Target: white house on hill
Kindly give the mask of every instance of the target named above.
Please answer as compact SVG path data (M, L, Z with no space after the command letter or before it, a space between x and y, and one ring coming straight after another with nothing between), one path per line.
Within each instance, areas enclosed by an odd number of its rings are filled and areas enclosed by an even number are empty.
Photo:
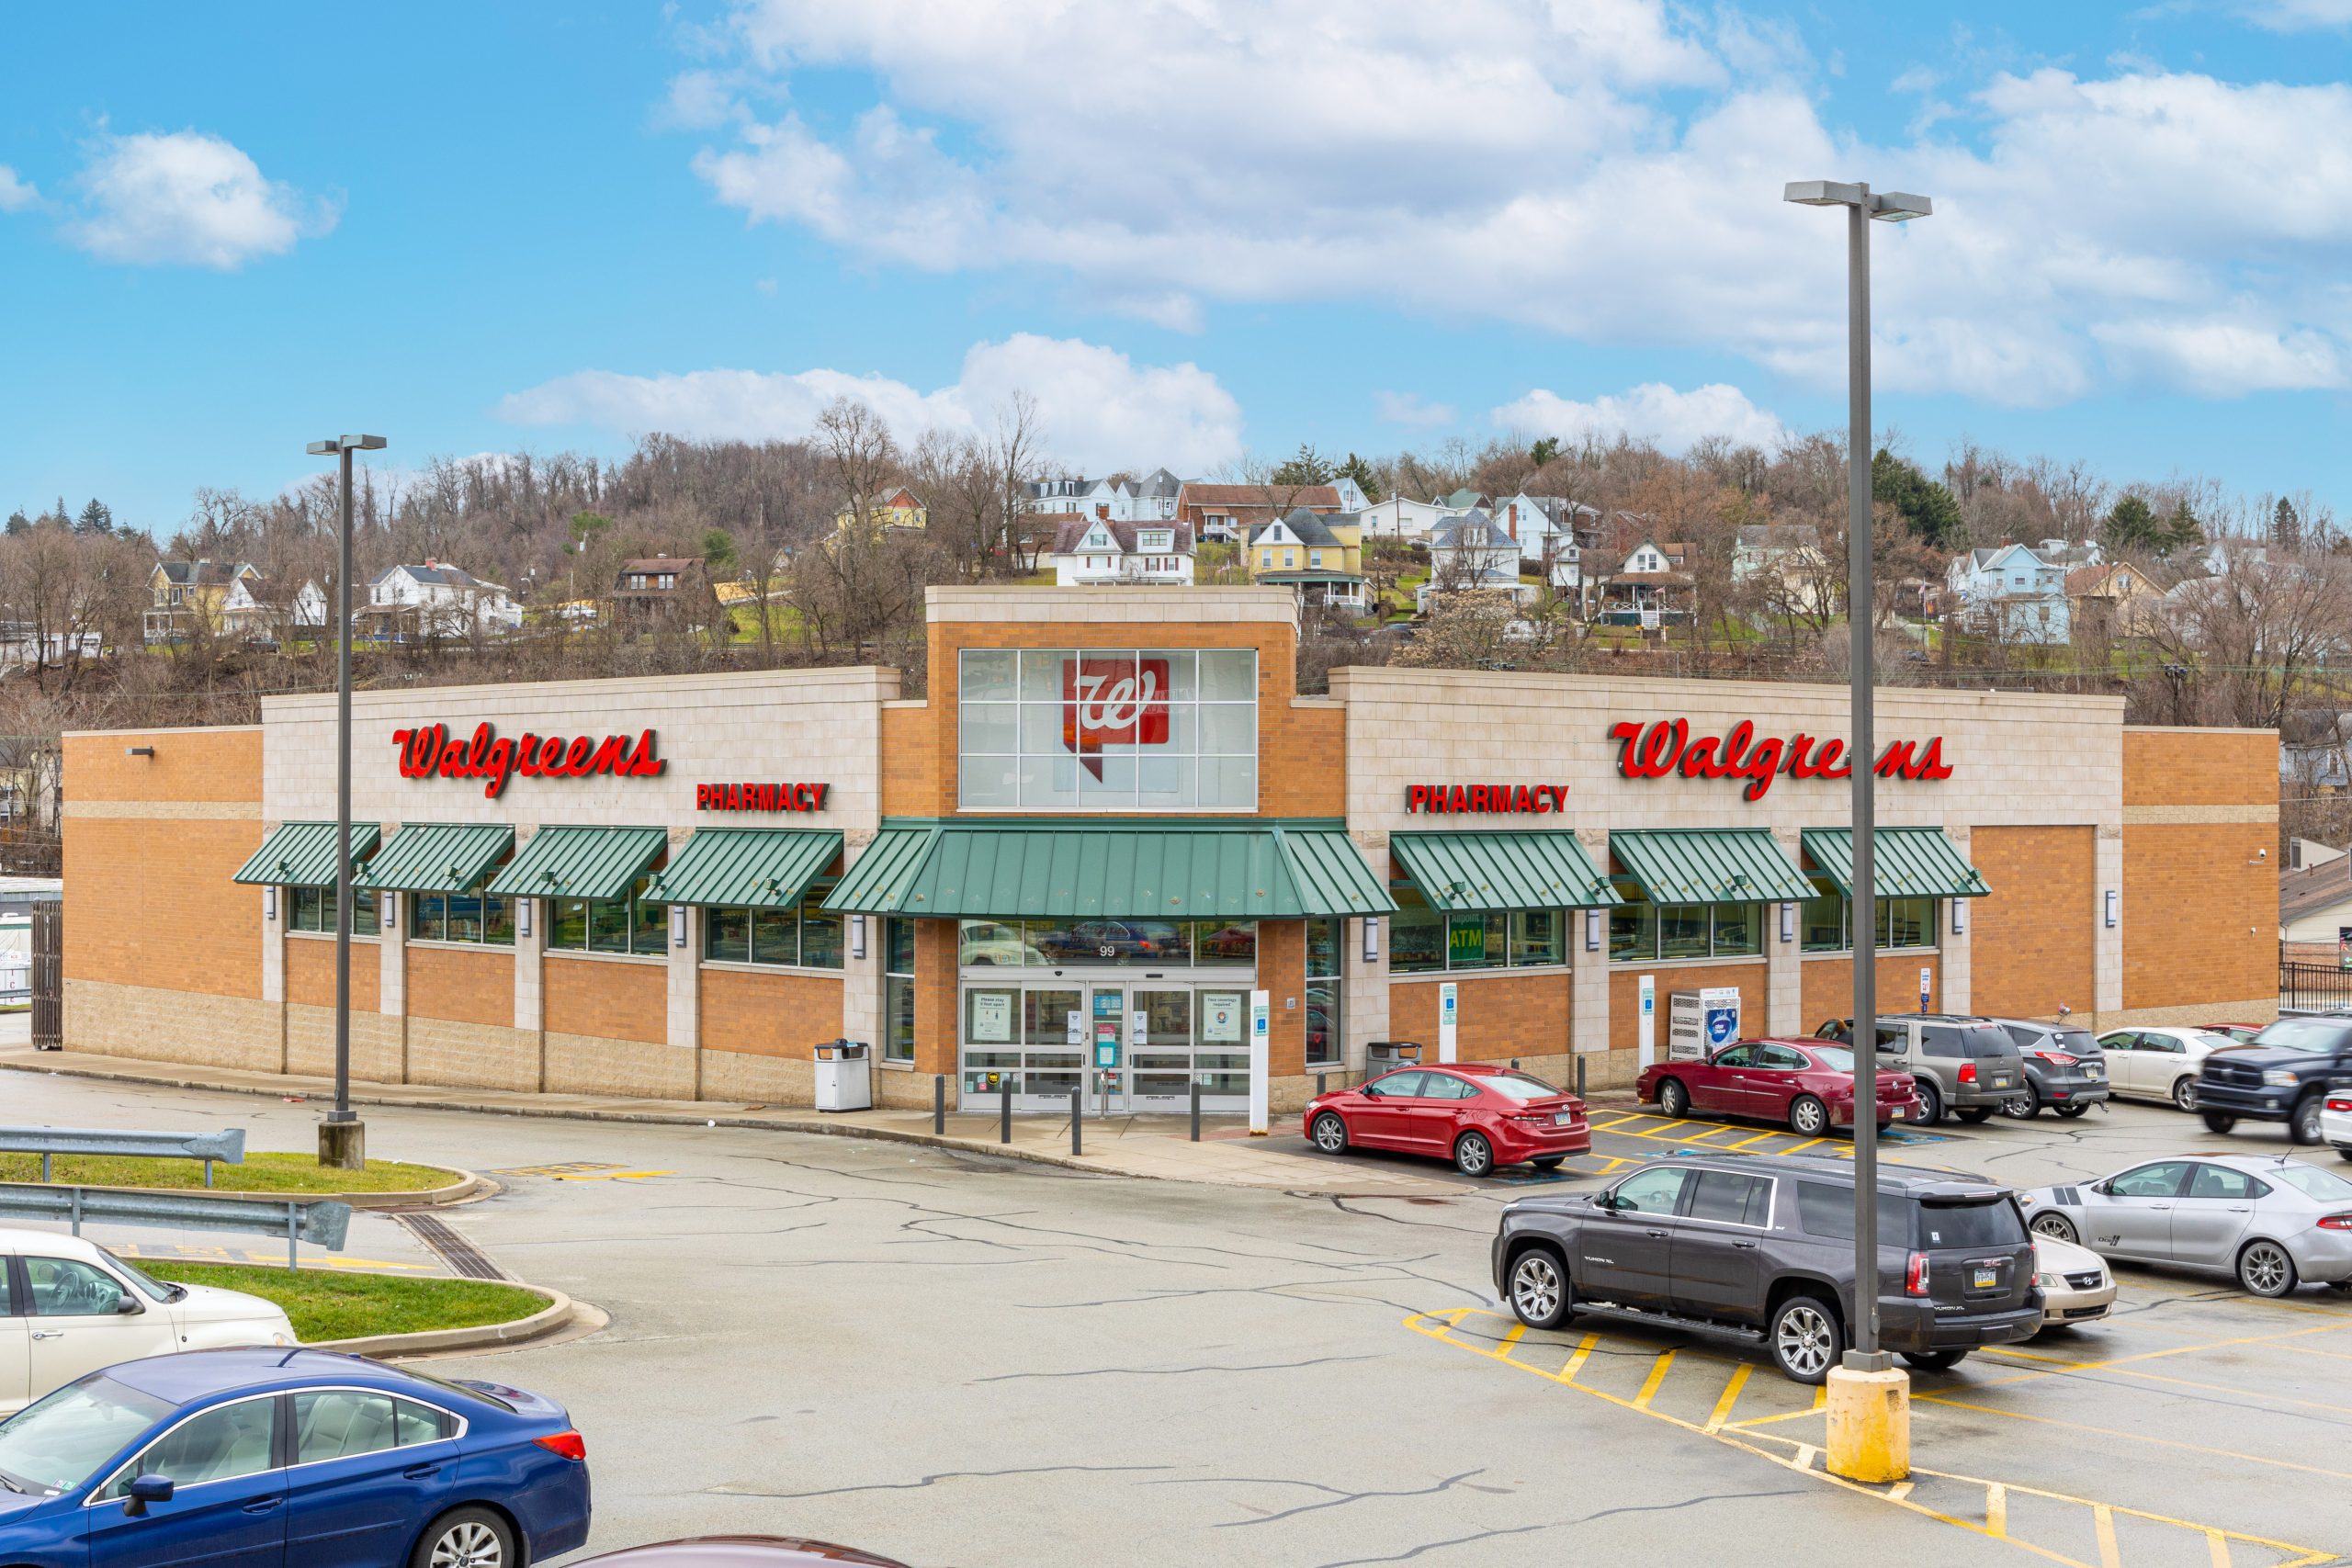
M1051 551L1057 587L1133 584L1189 585L1194 581L1194 545L1189 525L1177 521L1116 522L1098 517L1076 517L1061 523Z

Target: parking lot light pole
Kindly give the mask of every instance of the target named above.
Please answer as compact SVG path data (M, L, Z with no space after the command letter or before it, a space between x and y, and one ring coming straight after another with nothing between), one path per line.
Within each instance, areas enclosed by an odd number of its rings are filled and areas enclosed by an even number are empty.
M1870 267L1870 221L1905 221L1932 212L1929 198L1900 193L1873 193L1866 184L1812 181L1787 184L1783 199L1800 205L1845 208L1848 224L1849 670L1851 715L1852 838L1850 896L1853 997L1849 1042L1854 1066L1855 1282L1851 1348L1829 1376L1829 1469L1858 1481L1896 1481L1908 1474L1908 1381L1879 1344L1878 1283L1874 829L1874 588L1872 579Z
M380 435L347 434L307 446L310 455L339 457L340 520L337 574L338 705L337 710L337 824L334 1038L335 1104L320 1128L319 1162L322 1167L359 1170L365 1164L364 1125L351 1110L349 1082L350 969L353 902L351 834L352 584L354 547L353 453L384 448L388 442Z

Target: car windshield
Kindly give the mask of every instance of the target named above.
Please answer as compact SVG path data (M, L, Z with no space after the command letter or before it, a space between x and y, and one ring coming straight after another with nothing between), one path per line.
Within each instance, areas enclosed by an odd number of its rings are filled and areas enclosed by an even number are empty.
M1919 1244L1925 1247L1966 1247L2022 1245L2027 1239L2026 1229L2013 1203L2004 1197L1986 1201L1956 1203L1921 1202L1918 1213Z
M2095 1036L2086 1031L2077 1030L2062 1030L2055 1033L2054 1040L2058 1048L2077 1055L2097 1055L2101 1054L2101 1049Z
M1978 1058L2014 1055L2018 1051L2017 1044L2005 1031L1996 1026L1987 1024L1970 1026L1961 1031L1967 1055Z
M1842 1047L1827 1046L1812 1046L1807 1048L1811 1056L1823 1066L1834 1071L1851 1073L1854 1069L1854 1057L1850 1051Z
M186 1288L155 1280L129 1261L105 1248L99 1248L100 1252L114 1268L130 1280L144 1293L158 1303L169 1303L186 1295Z
M1559 1097L1564 1091L1534 1077L1522 1074L1494 1074L1476 1079L1481 1086L1522 1102L1540 1098Z
M2266 1172L2307 1195L2324 1202L2338 1202L2352 1199L2352 1182L2333 1171L2308 1165L2288 1162L2274 1170Z
M94 1375L61 1388L0 1424L0 1476L16 1491L55 1494L72 1490L89 1481L103 1464L175 1408L172 1404L102 1375Z
M425 1372L412 1365L404 1365L395 1368L387 1366L381 1369L386 1373L416 1381L449 1393L488 1404L511 1414L516 1413L516 1407L504 1399L488 1391L492 1385L470 1382L460 1382L441 1379Z
M2342 1021L2310 1019L2287 1019L2278 1021L2261 1031L2253 1043L2261 1046L2306 1053L2330 1052L2335 1049L2346 1039L2347 1028Z

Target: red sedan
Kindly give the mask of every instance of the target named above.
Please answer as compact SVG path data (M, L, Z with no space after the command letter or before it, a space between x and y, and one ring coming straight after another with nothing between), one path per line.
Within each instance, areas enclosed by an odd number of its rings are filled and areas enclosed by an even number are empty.
M1834 1126L1852 1126L1855 1112L1852 1053L1844 1047L1813 1038L1773 1038L1739 1042L1720 1050L1705 1060L1673 1060L1656 1064L1643 1071L1635 1089L1640 1100L1657 1103L1664 1114L1678 1119L1692 1113L1782 1122L1800 1135L1820 1137ZM1917 1121L1919 1110L1914 1080L1907 1073L1881 1069L1877 1074L1881 1128L1893 1121Z
M1555 1169L1568 1155L1589 1151L1590 1129L1584 1102L1537 1077L1494 1064L1461 1063L1396 1069L1359 1086L1317 1096L1307 1103L1301 1122L1309 1141L1322 1153L1338 1155L1355 1145L1449 1158L1465 1176L1484 1176L1499 1165L1531 1162L1540 1169Z

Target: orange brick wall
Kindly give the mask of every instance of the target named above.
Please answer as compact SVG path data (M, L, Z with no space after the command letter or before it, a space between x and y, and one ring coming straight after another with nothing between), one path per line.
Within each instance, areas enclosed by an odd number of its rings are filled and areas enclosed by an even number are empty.
M2276 984L2278 854L2275 819L2215 822L2127 821L2122 829L2122 999L2125 1010L2197 1006L2271 997ZM2279 797L2276 732L2127 728L2123 735L2125 807L2211 808L2211 815L2256 815L2244 808L2275 809Z
M1759 1033L1767 1018L1767 971L1761 958L1750 962L1645 969L1638 965L1613 966L1609 979L1610 1049L1631 1052L1639 1046L1639 975L1648 973L1655 976L1657 992L1654 1039L1657 1058L1665 1059L1669 1046L1670 995L1677 991L1736 986L1740 991L1743 1032Z
M290 937L286 943L286 999L291 1003L332 1008L334 1000L334 942L329 938ZM356 1011L373 1012L379 1010L381 962L379 943L355 939L351 950L351 1005ZM510 987L509 1019L512 1013Z
M1572 979L1565 970L1536 973L1476 973L1407 978L1392 976L1389 990L1389 1037L1422 1043L1424 1062L1437 1061L1440 985L1449 977L1458 986L1457 1058L1465 1061L1492 1061L1565 1054L1571 1050Z
M550 1032L660 1043L667 1042L667 965L569 957L549 953L543 967L545 1028Z
M2095 942L2100 918L2096 884L2096 829L2091 827L1978 827L1971 834L1970 857L1994 892L1974 901L1970 921L1971 1008L1979 1014L2031 1018L2054 1017L2062 1003L2079 1014L2095 1011Z
M2278 797L2278 738L2276 731L2263 730L2126 728L2122 732L2122 801L2125 806L2183 805L2277 805Z
M1304 921L1259 921L1258 927L1257 987L1268 991L1270 1010L1269 1076L1275 1078L1299 1075L1305 1071L1304 1047L1306 1021Z
M705 1049L811 1060L813 1044L842 1036L843 982L839 978L793 974L760 974L705 967L700 974L701 1043Z
M260 844L261 731L256 728L69 735L63 741L66 814L62 823L63 875L69 893L62 963L65 978L258 999L261 995L263 889L230 881ZM252 818L79 816L74 807L88 803L133 804L145 801L232 807L250 802ZM153 746L153 759L126 756L132 746Z
M1847 958L1804 960L1801 972L1801 1029L1809 1034L1829 1019L1849 1017L1852 1012L1852 963ZM1933 951L1923 951L1914 953L1879 955L1876 975L1878 1010L1882 1015L1911 1011L1917 1007L1919 969L1931 969L1929 1011L1942 1006L1940 955ZM1949 905L1939 905L1939 914L1949 924ZM1760 1027L1750 1027L1745 1032L1753 1035L1764 1032Z
M915 920L916 939L916 1042L915 1070L922 1074L956 1074L958 1029L957 921L945 919ZM882 1047L878 1041L875 1047L877 1057Z
M881 716L880 810L884 816L925 816L940 814L942 747L934 733L931 704L910 706L885 705ZM955 750L955 735L951 728L944 746L951 760Z
M511 952L484 946L481 951L410 945L405 952L407 1004L412 1016L511 1028L515 1021L514 958Z

